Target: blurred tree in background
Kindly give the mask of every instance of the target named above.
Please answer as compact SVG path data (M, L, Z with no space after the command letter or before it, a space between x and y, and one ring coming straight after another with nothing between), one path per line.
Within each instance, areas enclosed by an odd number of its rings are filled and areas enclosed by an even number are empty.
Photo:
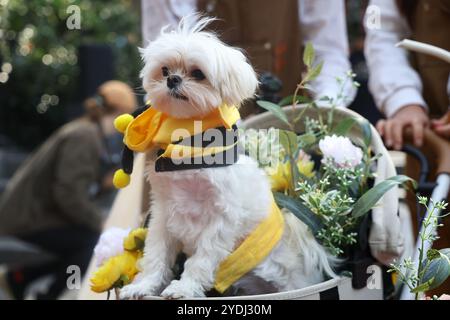
M35 0L31 1L13 0L0 0L0 135L4 135L15 143L28 148L34 147L44 139L54 130L66 121L67 110L77 99L79 67L78 62L78 48L83 45L96 44L107 44L112 48L114 59L115 78L126 82L135 88L139 85L140 58L137 47L140 43L140 34L139 13L135 2L128 0L91 1L87 0ZM66 10L71 5L79 6L81 15L80 29L70 30L66 24L68 17L72 14Z

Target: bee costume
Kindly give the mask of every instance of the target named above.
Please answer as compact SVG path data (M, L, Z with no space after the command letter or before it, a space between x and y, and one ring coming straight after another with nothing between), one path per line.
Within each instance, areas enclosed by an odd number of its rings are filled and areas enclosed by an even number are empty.
M201 119L176 119L156 110L148 104L132 113L119 116L114 122L115 129L124 134L124 147L122 157L122 168L115 172L113 182L118 189L128 186L133 168L134 152L144 152L153 147L160 147L155 165L155 172L197 169L227 166L236 163L238 159L238 132L236 123L240 118L238 109L234 106L222 105ZM284 227L284 220L280 210L272 197L270 214L240 243L230 255L221 262L217 270L214 288L221 293L225 292L231 285L264 260L278 243L283 233Z

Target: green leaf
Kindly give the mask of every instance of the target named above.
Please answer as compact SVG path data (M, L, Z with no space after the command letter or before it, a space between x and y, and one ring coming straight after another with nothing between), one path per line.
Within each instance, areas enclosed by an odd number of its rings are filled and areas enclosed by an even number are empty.
M338 125L334 128L332 132L338 135L342 136L346 136L352 127L356 124L358 125L361 131L363 143L367 147L371 144L372 134L370 123L366 119L350 117L344 119L338 123Z
M292 213L309 227L313 234L316 235L323 227L322 223L315 213L310 210L307 206L303 204L300 200L287 196L282 193L275 192L274 195L275 200L278 205L279 206L288 210Z
M323 65L323 61L322 61L315 66L308 70L307 74L306 75L303 80L305 83L313 80L317 78L317 76L321 73Z
M299 135L297 138L298 142L303 148L311 145L315 143L316 141L316 137L314 134L310 133L304 133L306 134Z
M427 260L433 260L440 257L441 255L439 251L439 250L434 249L430 249L429 251L428 249L427 256Z
M411 293L417 293L426 291L430 290L430 285L433 280L432 278L431 280L421 284L411 290Z
M311 42L308 42L305 47L303 55L303 63L309 68L311 67L313 62L315 58L315 53L314 48Z
M355 118L351 117L347 118L346 118L338 123L335 127L332 132L339 136L346 136L349 131L357 122Z
M282 106L291 105L293 101L294 95L290 95L285 97L277 104L280 106ZM308 97L299 95L296 98L296 102L297 104L306 103L310 103L311 101L312 100Z
M259 106L266 110L270 112L279 119L285 123L289 125L289 123L288 119L286 115L280 106L271 102L262 100L258 100L257 103Z
M370 145L372 137L372 133L371 128L369 121L365 120L367 119L358 119L358 123L361 129L363 137L363 141L366 147L367 147Z
M397 175L389 178L376 185L361 196L354 205L352 215L355 217L360 217L366 213L376 205L378 201L382 198L384 194L395 186L404 184L408 182L412 182L415 188L415 181L407 176L401 175Z
M279 129L279 135L280 143L286 151L290 157L293 157L298 148L297 137L297 136L294 132L287 130L283 130Z
M437 250L432 249L427 252L427 256L431 255L433 258L430 262L424 273L422 278L422 282L430 284L427 290L431 290L441 285L450 275L450 248L445 249ZM428 261L424 261L423 264L426 265ZM432 253L429 252L432 251Z

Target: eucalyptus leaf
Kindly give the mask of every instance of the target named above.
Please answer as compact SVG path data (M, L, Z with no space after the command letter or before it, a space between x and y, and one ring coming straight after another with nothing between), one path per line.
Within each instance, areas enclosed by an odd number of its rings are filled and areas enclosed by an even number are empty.
M299 200L285 195L282 193L275 192L274 195L275 200L278 205L279 206L288 210L309 227L313 234L315 235L323 228L323 224L314 212L313 212L305 205Z
M267 101L262 100L258 100L257 103L259 106L266 110L270 112L279 119L285 123L289 125L289 123L288 119L286 115L280 106L274 103Z
M372 137L372 133L370 123L365 119L359 119L358 122L361 128L363 136L363 140L366 147L367 147L370 145Z
M450 249L446 248L438 251L433 249L427 252L427 257L430 251L435 250L430 254L433 259L430 261L424 261L423 265L428 265L423 275L422 280L423 283L429 283L428 291L429 290L436 288L442 284L450 275Z
M277 105L282 106L291 105L293 101L294 95L290 95L285 97L277 103L279 104ZM305 103L309 103L311 102L311 98L305 96L299 95L296 98L296 103L298 104Z
M372 134L370 123L365 119L361 118L350 117L344 119L331 131L337 135L346 136L352 127L357 124L361 130L362 138L365 147L367 147L371 144Z
M316 137L314 134L310 133L304 133L306 134L299 135L297 138L298 142L303 148L311 145L315 143L316 141Z
M315 58L315 52L313 46L311 42L308 42L305 47L303 55L303 63L309 68L311 67L313 62Z
M433 260L440 257L441 255L439 251L439 250L434 249L430 249L429 251L428 249L427 256L427 260Z
M321 73L323 66L323 61L322 61L310 69L308 71L305 77L304 76L303 82L308 82L313 80L317 78L317 76Z
M279 135L280 143L286 151L290 157L294 157L294 153L298 150L297 136L294 132L287 130L283 130L279 129Z
M430 285L432 281L433 283L433 278L428 281L421 284L411 290L411 293L417 293L426 291L430 290Z
M355 118L351 117L347 118L346 118L338 123L335 127L332 132L339 136L346 136L349 131L357 122Z
M360 217L366 213L376 205L378 201L382 198L385 193L394 187L400 185L410 182L415 186L415 181L407 176L401 175L397 175L389 178L376 185L361 196L354 205L352 215L355 217Z

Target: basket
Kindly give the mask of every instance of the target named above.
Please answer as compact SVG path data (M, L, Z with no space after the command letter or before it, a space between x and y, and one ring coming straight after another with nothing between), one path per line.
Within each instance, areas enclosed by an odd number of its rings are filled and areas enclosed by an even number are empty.
M301 289L277 293L257 295L245 296L216 297L208 298L200 298L188 299L191 300L383 300L383 289L375 287L371 288L354 289L352 286L352 279L348 277L341 277L339 278L333 279L311 286ZM163 298L159 296L148 296L143 299L146 300L163 300ZM375 282L381 281L381 276L378 280L378 277Z

